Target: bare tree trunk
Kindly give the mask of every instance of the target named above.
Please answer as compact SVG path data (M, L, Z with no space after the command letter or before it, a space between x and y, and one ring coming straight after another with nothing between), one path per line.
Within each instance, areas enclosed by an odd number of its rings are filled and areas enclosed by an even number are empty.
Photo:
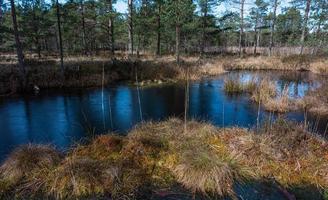
M257 53L257 45L258 31L255 29L254 43L254 49L253 54L256 55Z
M241 58L243 55L243 49L242 49L244 45L242 44L243 42L244 22L244 6L245 0L240 0L240 19L241 17L240 22L240 28L239 43L239 54Z
M26 88L26 75L27 75L24 63L24 57L22 49L22 47L19 36L17 21L16 14L15 4L14 0L10 0L11 8L12 21L13 25L16 48L18 60L20 70L20 74L21 84L24 91Z
M258 12L257 12L254 31L255 32L254 41L254 55L256 55L257 51L258 42L257 38L258 40L258 33L259 35L258 30L258 26L257 28L258 24L258 16L259 18L258 14L259 16Z
M0 0L0 28L1 28L3 21L3 12L2 8L3 4L3 0ZM2 43L2 36L0 39L0 43Z
M272 48L274 44L274 33L276 18L276 12L278 4L278 0L275 0L274 2L273 13L273 17L271 25L270 37L269 52L269 56L273 55L272 54Z
M319 49L321 48L323 40L322 42L322 39L320 38L321 32L321 27L322 21L320 17L316 33L316 40L319 40L319 45L313 48L316 50L313 51L313 55L316 55Z
M159 56L161 55L161 2L158 2L158 6L157 21L157 48L156 55Z
M115 53L115 48L114 31L114 24L113 7L112 0L109 0L109 9L110 15L109 22L110 42L110 49L113 56Z
M41 48L39 38L39 22L35 14L35 10L33 8L33 20L32 25L33 23L33 29L35 33L34 41L37 49L38 58L40 59L41 57Z
M201 54L204 54L205 45L206 37L206 32L207 22L208 6L208 2L209 1L205 0L205 7L203 15L202 33L202 37L201 50Z
M3 5L3 0L0 0L0 27L2 25L3 13L2 7Z
M189 101L189 67L187 67L186 72L186 79L185 94L185 103L184 118L184 131L186 134L187 130L187 123L188 117Z
M261 30L259 30L257 34L256 45L258 47L260 47L260 40Z
M62 76L64 76L64 70L63 53L62 36L61 27L60 10L60 8L58 0L56 0L56 6L57 10L56 8L57 20L58 32L59 42L60 54L60 58L61 68Z
M308 21L310 8L311 2L311 0L307 0L306 5L304 18L304 22L302 32L301 39L300 43L301 41L301 48L300 52L301 56L303 54L304 42L306 34L306 32Z
M81 12L82 28L82 44L83 42L84 55L87 55L88 53L88 49L86 39L85 21L84 10L84 4L83 0L81 0L80 3L81 8Z
M180 61L180 30L181 28L179 24L176 24L176 61L179 65Z
M133 55L133 0L128 0L128 11L129 9L128 16L128 30L129 46L129 54L132 55Z

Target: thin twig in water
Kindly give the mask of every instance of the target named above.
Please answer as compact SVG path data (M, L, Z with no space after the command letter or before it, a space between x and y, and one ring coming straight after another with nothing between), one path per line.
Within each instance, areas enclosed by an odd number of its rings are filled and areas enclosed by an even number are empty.
M324 132L324 138L325 138L328 130L328 121Z
M105 132L106 129L105 115L104 106L104 83L105 75L104 64L103 62L102 71L102 104L101 102L102 106L102 112L103 124L103 128Z
M257 133L259 131L260 119L259 120L260 116L260 112L261 100L261 96L259 91L259 99L258 106L257 121Z
M138 100L139 108L140 120L143 121L143 117L141 105L140 93L138 80L138 76L137 67L135 67L136 82L137 88L137 92Z
M222 126L224 130L224 128L225 124L224 126L225 120L224 122L225 118L224 119L225 115L225 112L224 101L223 99L222 105L223 103L222 114Z
M185 96L185 106L184 121L184 131L186 134L187 130L187 118L188 112L189 96L189 67L187 67L186 74L186 81Z
M110 117L109 115L110 119L111 129L115 128L113 126L112 112L111 105L111 101L110 92L109 95L109 113Z

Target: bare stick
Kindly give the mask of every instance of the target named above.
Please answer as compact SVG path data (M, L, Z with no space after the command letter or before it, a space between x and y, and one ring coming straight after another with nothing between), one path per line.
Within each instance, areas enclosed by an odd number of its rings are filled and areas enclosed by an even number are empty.
M105 118L104 105L104 89L105 75L104 64L103 62L102 71L102 106L103 122L103 127L105 131L106 128Z
M109 110L110 120L111 128L113 129L114 128L113 125L112 113L111 106L111 101L110 92L109 95Z
M261 96L259 92L259 99L258 106L257 121L257 131L259 131L260 117L260 112L261 100Z
M184 131L186 134L187 130L187 118L188 112L189 96L189 67L187 67L186 77L186 81L185 96L185 106L184 121Z
M137 66L136 69L136 73L135 71L136 79L137 90L138 100L139 108L140 120L143 121L143 117L141 105L140 93L139 88L138 77Z

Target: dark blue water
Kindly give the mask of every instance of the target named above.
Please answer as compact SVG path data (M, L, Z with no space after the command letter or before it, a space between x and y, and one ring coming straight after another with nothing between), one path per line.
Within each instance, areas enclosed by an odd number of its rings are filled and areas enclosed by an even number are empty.
M19 145L29 143L49 143L63 149L91 134L105 133L109 131L114 131L123 135L141 120L140 108L143 120L160 120L172 117L183 117L184 109L184 85L174 84L140 89L140 107L138 99L138 90L134 87L126 85L109 86L104 89L85 89L65 91L42 91L38 94L28 96L0 99L0 160L4 158L11 150ZM237 78L243 81L260 78L265 78L268 74L282 90L285 86L289 88L290 97L297 98L304 95L308 89L317 85L307 73L299 73L285 78L285 74L277 74L273 75L269 72L256 73L246 72L232 72L215 78L192 82L190 86L189 118L208 121L218 126L241 126L251 128L255 126L257 118L257 105L253 104L248 95L229 96L225 94L223 90L225 78L230 77ZM299 121L303 120L303 113L288 113L286 117ZM260 116L262 121L271 114L261 111ZM319 129L325 128L320 125Z

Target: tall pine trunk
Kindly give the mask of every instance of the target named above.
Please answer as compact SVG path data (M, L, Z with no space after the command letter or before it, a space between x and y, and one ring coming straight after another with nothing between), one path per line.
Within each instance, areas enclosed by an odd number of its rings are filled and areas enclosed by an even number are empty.
M82 43L83 47L84 55L87 55L88 53L88 49L86 39L86 34L85 23L84 8L84 4L83 0L80 1L81 10L81 14L82 28Z
M1 28L3 20L3 9L2 11L3 0L0 0L0 28ZM0 39L0 43L2 43L2 36Z
M274 0L273 15L273 17L271 25L270 37L269 50L269 56L273 55L272 54L272 50L274 43L274 33L276 18L276 12L278 4L278 0Z
M133 41L133 0L128 0L128 30L129 46L128 44L129 54L132 55L133 55L133 48L134 50Z
M315 55L316 55L318 50L321 48L322 44L322 42L323 42L321 38L320 39L321 31L322 20L320 17L318 24L316 32L316 36L315 36L317 41L319 41L319 45L314 47L314 50L312 54Z
M258 40L258 36L259 34L258 29L257 25L258 27L258 19L259 17L257 12L256 18L254 32L255 32L254 41L254 54L255 56L257 52Z
M181 29L180 24L176 24L176 61L179 65L180 61L180 35Z
M39 19L37 19L35 12L35 10L33 10L33 27L35 34L35 35L34 39L37 50L38 58L41 59L41 46L39 36Z
M158 2L158 6L157 21L157 46L156 55L159 56L161 55L161 4L162 3Z
M206 39L206 32L207 22L208 6L208 2L209 1L205 0L205 7L203 15L202 33L202 37L201 50L201 54L204 54L205 45Z
M115 48L114 31L114 22L113 9L113 5L112 0L109 0L109 11L110 15L109 20L109 32L110 46L110 50L112 55L116 54L115 53Z
M243 55L243 41L244 25L244 6L245 0L240 0L240 27L239 42L239 54L241 58Z
M64 70L63 54L63 49L62 38L61 25L60 8L58 0L56 0L56 11L57 19L58 33L59 41L60 57L61 71L63 78L64 76L64 72L65 68Z
M301 41L300 39L301 47L300 53L301 55L303 54L304 44L307 28L308 21L310 8L311 2L311 0L307 0L306 3L306 5L304 17L304 22L302 30Z
M2 25L3 13L2 7L3 3L3 0L0 0L0 27Z
M27 75L26 69L24 63L24 57L20 40L18 29L16 14L15 4L14 0L10 0L11 7L11 11L13 27L15 40L16 45L16 49L18 61L20 72L21 85L24 91L26 89L27 79L26 75Z

